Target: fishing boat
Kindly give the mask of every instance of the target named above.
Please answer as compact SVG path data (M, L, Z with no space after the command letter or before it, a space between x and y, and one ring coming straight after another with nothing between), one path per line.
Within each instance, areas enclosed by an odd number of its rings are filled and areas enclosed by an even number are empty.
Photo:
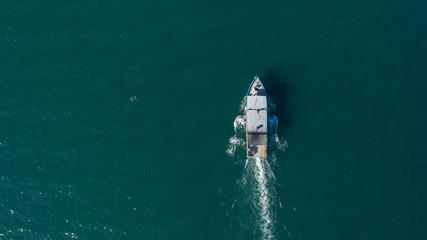
M247 153L248 158L256 157L267 158L267 119L268 115L267 100L267 96L264 87L259 78L255 76L248 90L246 98L245 115L246 113L246 131Z

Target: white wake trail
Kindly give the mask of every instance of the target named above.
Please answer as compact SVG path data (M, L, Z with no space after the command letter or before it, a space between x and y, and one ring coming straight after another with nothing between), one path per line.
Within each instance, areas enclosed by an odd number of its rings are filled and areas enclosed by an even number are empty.
M259 239L271 240L276 238L276 229L277 193L275 187L275 177L266 158L255 158L247 159L244 173L242 177L242 188L244 195L244 202L249 205L245 205L246 212L253 213L250 217L250 224L252 227L252 231L258 232L257 237Z
M257 182L257 188L258 204L261 211L260 214L261 220L260 225L260 229L263 235L263 239L274 239L274 224L275 222L272 216L271 210L274 209L273 202L274 201L273 197L269 191L267 184L268 182L268 178L273 178L274 180L274 175L270 168L266 159L262 159L257 157L253 160L255 160L255 178Z

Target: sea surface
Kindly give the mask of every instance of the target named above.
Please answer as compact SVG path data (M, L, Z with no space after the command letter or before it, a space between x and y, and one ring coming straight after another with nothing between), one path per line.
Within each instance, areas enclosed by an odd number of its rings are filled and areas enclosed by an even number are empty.
M427 234L427 2L423 0L368 1L364 0L202 1L153 1L72 0L58 1L2 0L0 4L0 239L103 239L215 239L361 240L426 240ZM255 74L259 76L266 88L272 110L269 123L271 141L267 159L246 159L242 101Z

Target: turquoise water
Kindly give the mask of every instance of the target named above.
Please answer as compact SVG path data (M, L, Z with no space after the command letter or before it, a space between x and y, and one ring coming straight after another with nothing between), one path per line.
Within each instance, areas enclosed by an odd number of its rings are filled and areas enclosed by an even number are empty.
M189 1L171 2L149 1L6 1L0 4L0 239L376 239L427 239L427 173L426 121L427 91L427 10L425 1L293 1ZM230 140L245 138L238 128L234 133L233 122L241 113L239 107L250 83L257 73L277 107L279 144L270 146L268 159L246 159L244 146L237 144L233 155L226 152L230 147Z

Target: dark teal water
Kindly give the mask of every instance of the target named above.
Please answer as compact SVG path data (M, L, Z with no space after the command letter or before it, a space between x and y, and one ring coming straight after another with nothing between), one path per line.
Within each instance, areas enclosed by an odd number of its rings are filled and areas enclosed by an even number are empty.
M5 1L0 2L0 239L340 239L427 239L427 127L427 31L427 5L425 1L294 1L153 1ZM278 135L288 146L284 152L276 146L270 147L268 160L246 161L244 147L238 144L233 157L225 153L234 134L233 122L240 113L239 106L252 79L257 73L277 106ZM238 131L236 139L245 139Z

